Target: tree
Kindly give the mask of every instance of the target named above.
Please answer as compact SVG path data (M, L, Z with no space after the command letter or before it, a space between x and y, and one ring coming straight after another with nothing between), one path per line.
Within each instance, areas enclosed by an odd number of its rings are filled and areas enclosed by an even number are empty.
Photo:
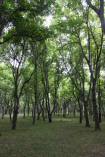
M14 99L13 111L12 128L14 130L16 129L16 125L17 119L19 108L19 102L21 97L23 93L23 90L25 86L30 80L33 74L33 72L30 74L29 74L28 78L24 78L24 77L23 73L24 74L26 69L23 68L23 66L25 63L27 55L27 46L25 41L24 41L19 44L21 45L10 44L7 50L5 47L5 54L6 53L5 57L4 57L5 59L9 64L10 65L13 77L13 87L14 85L13 92L13 101ZM9 53L7 53L6 52L8 52L9 49Z

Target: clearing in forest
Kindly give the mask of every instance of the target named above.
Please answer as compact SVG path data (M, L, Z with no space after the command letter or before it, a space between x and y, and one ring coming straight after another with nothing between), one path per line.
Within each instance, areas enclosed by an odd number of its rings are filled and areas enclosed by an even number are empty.
M32 126L30 117L25 119L19 118L17 125L17 130L15 131L11 131L9 119L0 120L0 131L2 134L2 136L0 136L0 157L9 157L7 156L14 157L105 157L105 123L101 123L102 130L100 131L94 132L94 127L89 128L85 128L83 123L82 125L78 124L77 120L69 121L55 121L54 120L52 124L49 124L46 120L45 122L41 121L37 121L35 125L36 126Z

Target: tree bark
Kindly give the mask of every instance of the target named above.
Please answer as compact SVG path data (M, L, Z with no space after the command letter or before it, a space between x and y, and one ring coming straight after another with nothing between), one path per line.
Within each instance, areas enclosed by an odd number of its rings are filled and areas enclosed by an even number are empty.
M18 85L17 80L17 76L15 82L14 95L14 104L13 113L12 126L12 130L15 130L16 129L16 125L18 112L19 104L18 91L18 87L17 83Z
M12 130L15 130L16 129L16 125L18 112L18 108L17 105L14 109L13 114L12 126Z
M93 111L95 123L95 129L96 131L101 129L100 128L100 127L98 114L96 100L96 88L95 90L96 86L96 80L93 79L93 80L92 84L93 82L92 90L92 99L93 107Z
M43 121L45 121L45 117L44 104L44 95L43 98L41 105L40 104L41 110Z
M101 116L102 118L101 112L102 108L101 97L101 92L100 83L100 79L99 77L98 86L98 100L99 112L99 122L100 124L102 120Z
M50 113L48 113L48 118L50 124L52 121L52 114Z
M83 111L82 106L78 97L79 110L80 114L80 125L82 123L83 117Z
M36 48L36 52L33 48L34 62L34 101L33 114L33 123L32 121L33 125L35 124L36 116L36 110L38 103L38 95L37 91L38 93L37 88L38 88L37 85L38 87L37 74L37 67L38 69L37 60L38 59L37 56L38 58L37 53L38 53ZM33 44L34 44L34 43L33 42ZM34 49L34 46L33 47Z
M90 127L88 114L87 106L87 102L85 100L84 104L84 108L85 120L86 122L85 127Z
M24 107L23 107L23 118L25 118L26 117L26 104L24 105ZM25 102L26 103L26 102Z
M29 102L28 100L27 112L28 117L29 117L30 111L30 107Z

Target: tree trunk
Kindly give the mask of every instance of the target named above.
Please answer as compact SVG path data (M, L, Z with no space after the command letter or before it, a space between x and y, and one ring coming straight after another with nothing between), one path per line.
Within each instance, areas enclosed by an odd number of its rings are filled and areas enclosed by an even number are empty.
M101 112L102 107L100 106L102 105L101 100L101 94L100 83L100 79L99 77L98 88L98 99L99 111L99 122L100 124L102 120L101 117L102 117Z
M83 76L83 96L84 110L85 122L86 122L85 127L89 127L88 128L90 127L89 120L87 107L88 105L88 99L86 102L85 91L85 78L84 65L82 63Z
M101 104L99 104L99 123L103 122L102 121L101 108Z
M18 106L15 106L14 108L13 115L12 126L12 130L15 130L16 129L16 125L18 112Z
M26 105L25 103L23 110L23 118L27 117L26 116Z
M18 93L17 95L18 88L16 87L18 87L17 84L17 78L15 84L14 97L14 106L13 113L12 126L12 130L15 130L16 129L16 125L18 113L19 103Z
M42 111L42 116L44 122L45 120L45 114L43 109Z
M48 113L48 118L50 124L52 121L52 114L50 113Z
M40 120L40 116L41 112L37 112L37 120Z
M66 110L67 112L66 102L64 102L63 107L63 118L66 118Z
M36 107L34 107L33 110L32 115L33 119L32 123L34 126L36 119Z
M12 115L11 117L12 113L12 109L10 105L9 112L10 121L12 118Z
M84 110L85 120L86 122L85 127L90 127L88 115L87 104L87 102L84 102Z
M4 106L2 106L2 119L4 119Z
M29 103L28 101L27 113L28 117L29 117L30 112L30 108Z
M76 106L74 106L73 112L73 116L75 119L76 115Z
M83 111L82 106L79 99L78 100L79 107L80 117L80 125L82 123L83 115Z
M43 95L43 99L41 104L40 105L42 116L44 122L45 120L45 113L44 108L44 104L45 100L44 102L44 97Z
M33 126L35 124L35 120L36 120L36 109L38 104L38 91L37 91L37 88L38 88L38 80L37 80L37 68L38 68L38 65L37 65L37 59L38 59L38 57L37 54L38 52L37 52L37 48L36 51L33 49L33 55L34 55L34 104L33 105L35 106L33 107ZM34 44L34 43L33 43ZM34 47L33 48L34 48Z
M98 117L99 119L98 114L96 100L96 92L95 88L96 84L96 82L93 78L93 82L92 93L92 99L93 107L93 111L95 123L95 128L96 132L98 130L100 130L100 127L99 121Z

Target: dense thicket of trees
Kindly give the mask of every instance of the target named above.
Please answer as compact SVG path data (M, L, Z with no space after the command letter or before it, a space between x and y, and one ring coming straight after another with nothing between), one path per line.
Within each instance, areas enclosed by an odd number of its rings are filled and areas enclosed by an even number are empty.
M104 8L104 0L98 0L93 3L89 0L84 1L82 0L58 0L54 1L44 0L36 0L38 1L30 0L17 1L11 0L2 0L0 3L0 108L1 118L4 118L5 114L9 114L10 119L12 122L12 130L16 129L16 125L18 114L23 114L23 117L32 116L32 123L35 124L35 122L41 118L45 121L48 117L49 122L52 122L52 116L56 115L65 117L69 115L75 117L77 113L81 124L84 117L85 121L85 126L90 128L91 124L90 119L94 120L95 126L95 130L100 130L100 124L102 120L102 117L105 117L105 107L104 103L105 101L104 97L105 91L104 87L105 79L104 70L105 66L104 62L105 54L104 37L105 31ZM52 17L49 28L45 26L45 22L49 15Z

